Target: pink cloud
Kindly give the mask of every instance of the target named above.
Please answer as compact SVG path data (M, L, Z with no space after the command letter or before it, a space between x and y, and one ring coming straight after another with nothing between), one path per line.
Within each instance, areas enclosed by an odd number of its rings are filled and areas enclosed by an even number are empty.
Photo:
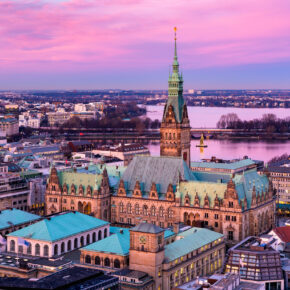
M270 62L290 60L289 40L290 32L290 24L289 20L290 4L289 0L197 0L193 1L183 0L176 1L170 0L159 1L155 0L73 0L61 1L21 0L9 1L5 0L0 2L0 68L9 70L20 69L39 70L48 69L58 69L62 70L79 69L133 68L150 68L168 65L172 55L173 37L172 28L178 25L178 45L183 66L187 68Z

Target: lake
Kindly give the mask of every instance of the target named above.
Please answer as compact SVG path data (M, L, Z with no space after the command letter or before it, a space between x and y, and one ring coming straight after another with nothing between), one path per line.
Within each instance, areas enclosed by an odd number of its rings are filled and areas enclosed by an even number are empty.
M191 160L198 160L214 156L225 159L241 158L246 155L253 159L262 160L267 162L274 157L286 153L290 154L290 140L284 141L262 141L258 140L254 141L236 140L213 140L206 140L205 143L209 146L205 149L195 147L199 142L199 140L191 140ZM276 108L271 109L257 108L243 108L221 107L188 107L188 111L191 125L192 128L215 128L219 119L222 114L235 113L243 120L249 120L262 117L265 114L271 113L276 115L279 118L285 118L290 116L290 109ZM146 116L154 120L156 119L161 120L164 106L147 106L147 112ZM159 156L159 144L152 144L148 146L151 153L151 155Z
M216 128L216 124L219 120L222 115L230 113L236 113L241 120L251 120L257 118L261 118L265 114L275 114L279 118L283 118L290 117L290 109L280 108L271 108L267 109L263 108L246 108L224 107L192 107L188 106L188 112L190 123L192 128ZM146 116L153 120L157 119L161 121L163 113L164 106L146 106L147 112Z

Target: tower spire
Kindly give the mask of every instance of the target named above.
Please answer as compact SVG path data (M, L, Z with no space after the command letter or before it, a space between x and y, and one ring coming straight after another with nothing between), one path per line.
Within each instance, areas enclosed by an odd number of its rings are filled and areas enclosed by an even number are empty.
M173 73L177 74L178 76L179 72L179 66L177 54L177 38L176 34L177 30L177 27L174 27L174 54L173 69Z
M177 38L176 34L177 30L177 27L174 27L174 37L175 45L174 56L174 60L178 61L177 60Z

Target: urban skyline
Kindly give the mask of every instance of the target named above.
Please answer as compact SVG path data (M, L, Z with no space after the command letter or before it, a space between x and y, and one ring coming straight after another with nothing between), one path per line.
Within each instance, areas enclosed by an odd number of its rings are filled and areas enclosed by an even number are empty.
M180 59L185 80L185 89L289 89L290 62L289 41L289 18L290 4L283 0L278 2L273 0L261 1L222 1L210 0L191 3L180 1L165 1L162 5L150 0L138 1L112 1L96 2L87 0L49 1L1 1L0 8L2 29L0 33L3 44L0 49L0 89L106 89L110 88L131 89L164 89L167 85L166 73L172 56L172 27L178 26L178 39L180 46Z

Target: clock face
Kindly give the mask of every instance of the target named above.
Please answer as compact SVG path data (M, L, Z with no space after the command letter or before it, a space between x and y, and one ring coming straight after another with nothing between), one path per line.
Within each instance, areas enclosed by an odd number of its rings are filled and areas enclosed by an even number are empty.
M144 236L140 236L140 243L145 244L146 242L146 237Z

